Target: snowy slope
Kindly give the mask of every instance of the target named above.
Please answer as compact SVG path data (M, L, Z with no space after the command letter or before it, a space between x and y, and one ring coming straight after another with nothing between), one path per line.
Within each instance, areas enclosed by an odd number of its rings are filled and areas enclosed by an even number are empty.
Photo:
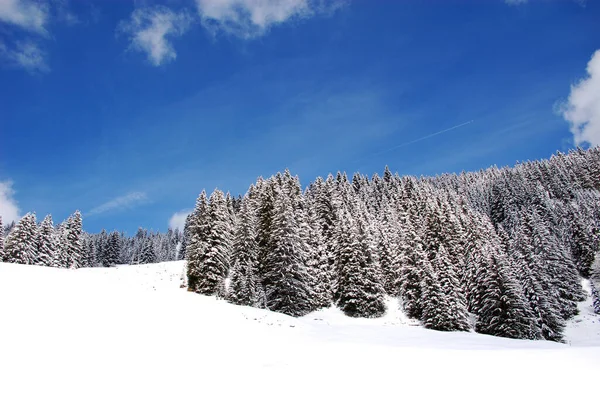
M179 288L182 262L99 269L68 270L0 263L0 398L81 398L280 397L400 397L411 395L422 397L562 397L597 393L592 384L600 373L600 341L597 337L599 326L592 316L571 323L567 332L570 345L504 339L471 333L447 333L425 330L406 319L390 299L388 315L378 320L349 319L335 309L323 310L298 319L267 311L230 305L224 301L189 293Z

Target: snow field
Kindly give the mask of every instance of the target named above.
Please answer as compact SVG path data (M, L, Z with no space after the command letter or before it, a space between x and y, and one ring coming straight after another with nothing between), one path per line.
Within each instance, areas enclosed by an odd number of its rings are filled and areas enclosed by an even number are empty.
M568 345L549 342L512 340L471 333L445 333L424 329L406 318L389 298L387 315L378 319L350 319L336 309L326 309L298 319L264 310L235 306L224 301L187 292L179 287L183 262L170 262L158 264L72 270L0 263L0 398L175 398L180 397L313 398L430 397L493 398L508 397L550 398L592 394L600 371L600 341L598 319L586 312L591 303L581 303L581 312L566 329Z

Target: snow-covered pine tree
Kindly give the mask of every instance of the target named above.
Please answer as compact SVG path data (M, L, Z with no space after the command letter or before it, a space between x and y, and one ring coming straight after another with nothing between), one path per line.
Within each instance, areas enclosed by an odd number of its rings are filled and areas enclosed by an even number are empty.
M103 261L103 267L109 267L114 266L119 263L120 257L121 247L121 243L119 233L116 231L112 231L108 236L108 238L104 252Z
M429 290L423 289L425 301L423 319L430 319L428 327L424 321L424 325L429 328L446 331L466 331L469 329L468 316L465 299L460 289L460 285L449 256L443 244L440 244L436 256L432 262L434 281ZM438 285L441 292L439 305L436 312L436 306L427 300L431 295L431 291L434 291L434 296ZM439 313L435 317L431 317L431 313Z
M475 306L477 319L476 321L475 330L480 333L510 338L533 339L537 338L534 316L518 282L508 266L505 255L499 252L487 243L487 249L483 252L487 254L487 266L480 269L477 278L477 284L481 287L480 296L476 299L479 303Z
M157 257L155 252L153 243L151 237L147 237L143 240L143 244L139 258L139 264L145 264L156 263Z
M76 269L82 267L83 250L81 241L82 229L82 220L81 213L77 210L74 214L69 217L65 225L66 242L65 240L67 255L67 267L71 269Z
M256 211L252 202L248 196L243 198L237 219L237 223L234 236L232 255L232 265L228 298L230 302L240 305L253 306L257 306L257 262L258 252L256 238Z
M67 255L68 247L66 241L66 234L65 221L55 227L53 235L54 247L55 248L54 253L52 264L53 267L62 268L66 268L68 264L68 253Z
M399 264L400 257L398 253L397 238L399 235L394 213L391 206L387 205L383 206L381 219L378 224L377 241L377 253L380 266L382 273L383 282L385 290L388 295L394 296L398 296L398 287L396 283L398 279L400 263ZM389 171L386 166L386 171Z
M4 248L4 260L8 263L34 264L37 257L37 245L36 241L37 233L37 227L35 213L28 213L18 222L5 239Z
M321 234L321 229L314 208L308 205L308 225L307 223L308 232L307 237L308 251L307 267L311 278L311 291L313 294L313 300L314 308L317 309L329 307L333 302L333 283L332 268L329 263L329 257L327 251L327 246Z
M186 255L187 264L186 269L188 285L188 290L196 292L198 288L198 282L200 278L204 254L207 249L208 235L208 200L204 189L197 199L194 210L190 215L190 219L188 229Z
M422 272L421 289L422 294L421 301L423 310L421 317L421 322L425 328L443 331L452 331L454 326L450 318L450 309L447 298L439 283L438 277L430 262L426 263ZM434 262L437 260L434 258Z
M591 287L592 303L593 309L595 313L600 315L600 294L594 283L595 282L591 282Z
M338 283L336 289L337 306L347 315L353 317L381 317L385 312L384 289L381 279L381 272L369 244L366 225L360 219L356 221L350 212L346 211L337 217L340 221L337 241L338 245L336 268L338 275Z
M0 262L3 262L4 260L4 229L2 221L2 217L0 214Z
M399 251L401 255L401 262L397 284L403 308L408 317L421 320L423 310L422 299L422 289L423 271L428 267L429 261L426 253L423 248L422 241L411 222L407 220L403 228Z
M207 220L208 218L208 228L206 232L206 250L200 257L200 267L196 287L196 292L206 295L217 295L221 297L226 297L225 284L225 280L229 271L232 239L231 235L232 231L231 220L231 216L225 200L224 193L217 189L211 195L209 199Z
M51 215L47 215L42 222L39 228L37 242L38 247L36 264L50 267L54 266L55 250L55 244L54 229Z
M184 226L184 229L182 233L181 238L180 244L177 256L177 260L185 260L186 258L188 241L189 241L188 235L192 218L192 213L191 213L187 215Z
M84 243L84 250L83 267L96 267L98 262L97 263L96 255L97 253L95 241L87 234Z
M271 229L272 235L268 241L270 249L266 255L260 270L266 298L266 307L271 310L293 316L301 316L310 312L313 307L310 289L310 277L306 266L307 254L303 252L305 247L301 241L301 234L290 198L277 183L274 190L273 218L271 222Z

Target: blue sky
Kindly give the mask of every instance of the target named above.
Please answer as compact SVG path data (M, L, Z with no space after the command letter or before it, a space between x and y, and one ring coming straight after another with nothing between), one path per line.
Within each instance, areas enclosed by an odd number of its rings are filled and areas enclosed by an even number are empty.
M203 188L242 194L259 175L268 176L289 167L304 183L338 170L381 173L385 165L402 174L433 174L471 170L545 157L578 144L597 144L600 100L594 94L600 75L590 61L600 45L600 6L597 1L349 0L172 0L166 1L0 0L0 209L5 220L35 210L39 217L50 212L58 222L77 209L83 211L85 230L116 229L134 233L138 226L165 230L173 214L192 208L196 197ZM461 125L422 140L426 136Z

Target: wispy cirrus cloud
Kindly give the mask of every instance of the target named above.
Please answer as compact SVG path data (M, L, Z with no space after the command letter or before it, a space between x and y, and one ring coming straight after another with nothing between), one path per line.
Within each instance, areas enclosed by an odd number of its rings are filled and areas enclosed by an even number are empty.
M4 59L9 66L19 67L24 69L31 73L40 72L47 72L49 68L46 62L46 54L35 41L21 41L16 43L10 47L4 42L0 42L0 59Z
M141 8L135 9L129 20L120 22L117 32L128 34L130 42L130 49L142 52L146 54L149 62L155 67L175 59L177 55L172 45L171 40L176 37L183 35L191 26L193 19L187 11L175 12L168 8L163 6L154 6L156 7Z
M600 50L597 50L593 55L587 66L587 76L571 87L570 94L567 101L561 105L559 110L564 119L570 124L570 129L574 137L574 141L576 145L587 143L593 146L600 145Z
M10 41L0 41L0 61L8 67L21 68L31 73L48 72L47 53L43 49L43 40L49 39L50 35L48 27L51 20L72 25L77 22L77 17L68 10L67 0L0 0L0 28L4 28L11 33L8 37L17 37Z
M20 28L42 34L47 34L46 26L49 16L49 4L45 2L40 2L25 0L0 0L0 21L16 26Z
M186 33L193 24L200 24L208 31L214 35L221 33L235 36L242 39L252 39L266 34L273 26L296 20L304 19L318 15L328 15L347 4L350 0L195 0L196 8L196 15L186 9L175 11L165 6L140 7L133 11L129 19L122 21L117 28L117 34L127 34L130 43L129 49L145 53L149 62L156 67L176 59L177 54L172 42L176 38Z
M204 27L213 33L222 32L247 39L263 35L273 26L294 20L308 18L320 14L330 13L343 6L349 1L346 0L196 0L197 9Z
M129 209L148 201L147 193L141 192L131 192L129 194L115 198L100 205L92 209L86 213L86 216L96 215L112 211L117 211L125 209Z

